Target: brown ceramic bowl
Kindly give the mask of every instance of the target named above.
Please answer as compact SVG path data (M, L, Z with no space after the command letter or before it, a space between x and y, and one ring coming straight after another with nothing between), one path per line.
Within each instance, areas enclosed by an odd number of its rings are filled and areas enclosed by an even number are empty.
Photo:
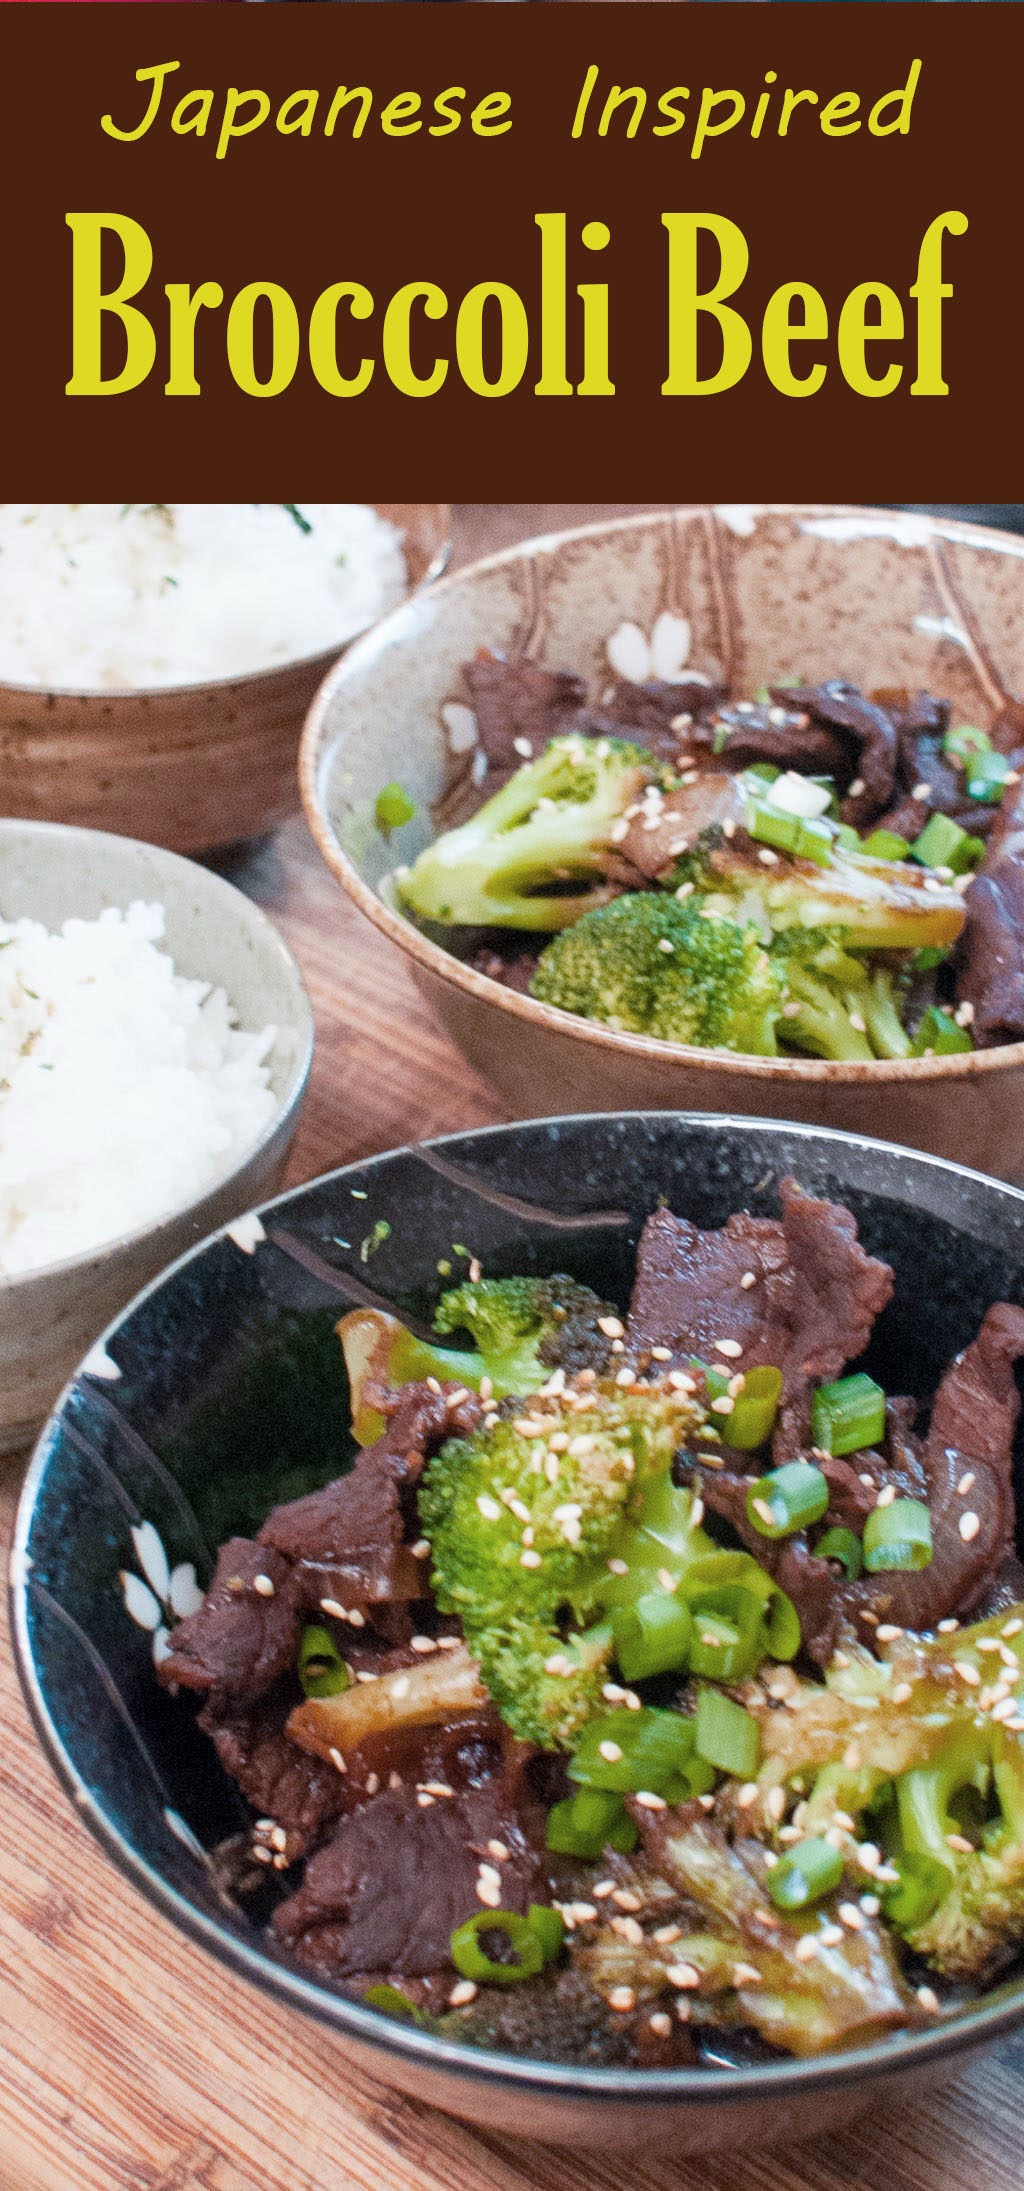
M240 677L138 690L54 690L0 682L0 803L8 817L68 823L123 833L181 852L200 852L266 832L295 808L295 754L304 714L338 650L332 650ZM448 505L382 505L374 509L402 530L410 591L442 569L447 555L450 514Z
M781 1117L894 1139L1012 1180L1024 1178L1024 1043L952 1058L856 1064L727 1055L612 1031L510 991L468 967L422 934L388 901L387 874L419 851L467 751L453 756L445 705L462 697L459 665L482 645L580 671L596 693L607 680L606 642L624 619L649 631L662 611L675 611L692 625L691 661L726 673L742 691L790 675L845 675L868 687L907 683L950 696L961 719L987 724L1006 697L1024 691L1024 542L985 528L909 514L834 505L694 506L548 536L463 569L390 616L348 653L322 686L308 717L299 766L307 815L323 856L355 903L408 958L422 990L471 1062L493 1080L518 1115L642 1106ZM417 818L388 839L374 823L376 793L397 775L417 803ZM457 743L474 736L472 716L465 706L454 718Z

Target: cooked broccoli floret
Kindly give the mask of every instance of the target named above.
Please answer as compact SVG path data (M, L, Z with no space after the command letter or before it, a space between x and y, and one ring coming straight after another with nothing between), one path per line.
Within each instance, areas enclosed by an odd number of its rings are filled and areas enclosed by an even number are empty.
M605 877L614 826L650 784L664 782L667 773L656 759L635 745L614 739L587 740L565 736L552 741L541 756L523 766L468 822L438 837L397 881L403 902L419 918L446 924L552 931L571 925L585 909L605 900L611 891Z
M419 1492L420 1523L432 1546L434 1587L442 1609L458 1615L487 1687L516 1735L547 1747L568 1746L597 1707L612 1645L602 1614L620 1595L623 1578L609 1570L608 1559L627 1563L632 1591L640 1595L656 1562L680 1572L685 1561L714 1551L710 1538L692 1525L693 1495L671 1485L668 1473L674 1453L701 1421L693 1401L666 1383L652 1388L573 1388L531 1403L530 1412L482 1424L470 1438L449 1441L428 1465ZM653 1534L644 1533L649 1496Z
M868 965L845 948L841 931L796 929L783 932L771 947L772 964L787 993L780 1029L787 1043L811 1054L838 1060L868 1061L875 1057L908 1056L911 1044L899 1017L905 980L898 966Z
M533 1392L557 1366L572 1374L585 1367L603 1368L611 1342L599 1327L598 1319L615 1317L614 1306L565 1273L546 1278L525 1276L469 1281L444 1293L435 1316L435 1328L442 1334L468 1330L480 1355L480 1369L490 1376L496 1394Z
M384 1421L372 1398L372 1387L395 1389L430 1376L479 1389L483 1377L490 1377L493 1396L527 1395L545 1383L558 1365L570 1375L585 1367L603 1368L611 1345L597 1319L615 1314L613 1306L570 1277L560 1274L547 1278L516 1277L469 1282L443 1295L434 1320L440 1334L468 1330L479 1351L448 1347L414 1336L398 1319L381 1311L362 1309L351 1312L337 1324L348 1373L353 1432L361 1444L370 1443L382 1433Z
M898 1638L886 1663L849 1644L822 1687L803 1683L787 1709L759 1711L765 1753L758 1780L757 1824L770 1832L769 1793L781 1786L802 1797L795 1821L805 1834L821 1834L844 1820L843 1831L881 1845L886 1860L877 1873L878 1891L891 1896L890 1920L915 1951L950 1979L988 1980L1024 1942L1024 1703L1024 1635L1020 1610L925 1643L909 1636ZM922 1858L928 1860L929 1898L920 1891ZM1011 1710L1013 1717L993 1719L992 1709Z
M625 895L585 916L545 948L530 987L535 998L627 1032L641 1032L676 1042L763 1055L777 1055L776 1029L784 994L756 928L733 919L706 916L701 905L656 892Z
M835 848L825 866L772 851L768 865L762 856L766 849L710 831L680 863L672 880L692 881L706 903L738 919L756 922L765 942L791 928L826 928L840 932L848 947L861 951L912 951L924 947L954 944L965 924L964 902L955 889L936 886L936 878L914 864L873 860Z

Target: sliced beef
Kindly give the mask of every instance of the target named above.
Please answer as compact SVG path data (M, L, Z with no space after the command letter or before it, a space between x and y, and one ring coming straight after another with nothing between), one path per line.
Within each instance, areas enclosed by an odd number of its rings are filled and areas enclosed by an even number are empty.
M547 669L524 656L511 660L484 648L463 666L463 677L476 719L479 743L488 761L486 795L533 756L539 756L553 737L588 727L581 718L586 699L586 682L573 672Z
M973 1008L971 1031L978 1049L1024 1039L1024 860L1007 857L978 873L965 895L965 930L958 949L958 1001Z
M423 1564L412 1556L411 1544L416 1534L412 1490L427 1457L448 1436L468 1431L479 1417L480 1401L455 1384L441 1385L436 1393L419 1383L390 1398L393 1410L382 1437L358 1455L349 1473L321 1491L274 1509L260 1532L260 1541L292 1563L307 1606L318 1609L327 1598L348 1610L414 1601L426 1593L427 1583Z
M287 1559L262 1542L233 1537L219 1550L214 1578L202 1606L173 1630L169 1652L158 1668L161 1681L244 1705L260 1699L295 1662L302 1617L301 1593Z
M726 687L689 676L679 681L651 680L640 685L621 678L603 696L600 706L591 713L590 726L591 732L629 738L664 760L676 763L705 744L699 728L708 722L725 697Z
M477 1893L481 1862L499 1870L501 1907L520 1913L527 1911L542 1873L543 1814L525 1824L510 1804L502 1777L420 1805L413 1789L387 1790L341 1824L332 1841L307 1864L302 1887L275 1913L274 1930L318 1975L331 1979L358 1972L422 1975L449 1968L452 1930L484 1907ZM491 1842L507 1848L509 1856L496 1859Z
M809 1388L814 1381L836 1377L866 1347L875 1319L892 1295L892 1272L861 1249L853 1214L839 1206L802 1194L794 1180L785 1180L780 1187L782 1222L735 1215L721 1231L706 1232L663 1209L649 1219L640 1242L627 1336L636 1349L668 1345L678 1360L694 1355L715 1362L717 1341L736 1340L742 1350L729 1364L739 1371L770 1364L783 1370L783 1393L776 1439L776 1459L787 1458L805 1443L809 1422ZM742 1285L752 1272L754 1284Z
M814 725L844 740L853 757L850 772L860 788L856 792L848 789L842 805L842 820L857 828L871 821L891 803L896 779L898 752L896 730L889 711L866 697L857 687L836 678L816 685L786 689L776 696L805 711Z
M611 877L633 888L646 887L690 850L704 831L730 824L732 829L744 825L747 800L736 778L720 771L705 771L696 780L666 794L659 800L646 802L642 813L631 816L626 834L617 842L607 868Z
M609 2009L604 1995L583 1973L571 1968L544 1972L527 1985L484 1988L472 2006L458 2014L459 2037L465 2042L514 2054L519 2057L571 2064L645 2069L693 2065L699 2058L691 2030L674 2016L667 2035L652 2029L649 2000L628 2013ZM588 1899L584 1888L579 1899Z
M845 736L814 720L789 687L773 691L769 703L741 702L720 706L712 718L688 733L688 744L696 760L704 755L707 765L739 770L758 762L769 762L782 770L793 769L815 774L831 774L845 782L852 772L853 747Z
M347 1782L331 1763L307 1755L288 1739L284 1728L297 1691L294 1684L286 1681L249 1707L207 1704L198 1723L211 1738L223 1766L236 1780L243 1796L260 1818L271 1820L286 1835L285 1853L290 1864L320 1840L325 1830L347 1806L351 1799Z
M1013 1440L1020 1407L1013 1365L1024 1357L1024 1309L1003 1302L989 1310L977 1339L947 1371L936 1397L926 1441L918 1441L907 1426L908 1403L897 1403L885 1453L850 1456L851 1472L872 1474L878 1489L890 1483L899 1495L925 1499L931 1515L933 1554L930 1565L917 1573L887 1572L844 1583L830 1564L818 1558L803 1535L769 1544L749 1528L745 1504L749 1478L728 1471L704 1474L701 1486L706 1505L726 1518L797 1606L806 1647L819 1664L827 1664L843 1630L852 1624L862 1641L870 1641L872 1625L882 1620L916 1631L933 1630L941 1619L971 1615L989 1607L993 1594L1015 1589L1020 1576L1014 1557L1015 1502L1012 1475ZM845 1519L860 1527L837 1501L826 1520ZM837 1462L823 1464L832 1484Z

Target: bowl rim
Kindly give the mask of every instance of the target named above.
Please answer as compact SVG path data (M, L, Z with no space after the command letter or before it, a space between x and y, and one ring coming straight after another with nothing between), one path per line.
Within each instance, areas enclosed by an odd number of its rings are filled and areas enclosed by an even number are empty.
M330 751L326 726L336 691L384 646L402 607L383 618L332 665L309 707L299 747L299 784L308 826L324 861L358 909L417 967L484 1006L511 1014L512 1020L634 1060L642 1058L713 1076L736 1072L758 1086L916 1084L1017 1071L1024 1063L1024 1040L986 1049L929 1058L840 1061L803 1057L769 1058L672 1042L652 1036L619 1031L504 986L434 943L368 884L339 842L320 792L320 774ZM763 503L746 505L682 505L545 533L459 567L430 586L431 596L444 595L487 572L551 550L554 545L669 525L704 509L719 515L739 507L757 517L860 518L912 546L917 528L921 539L943 538L980 546L1024 561L1024 540L996 528L866 504Z
M315 1024L311 1000L299 964L276 926L258 903L226 878L185 855L143 840L75 824L0 817L0 853L10 836L20 833L86 841L103 847L109 844L140 850L162 862L197 873L216 898L222 892L243 903L259 944L273 953L293 990L292 1019L277 1034L292 1034L295 1052L284 1093L276 1099L274 1114L256 1138L196 1196L132 1230L103 1241L72 1256L10 1274L0 1273L0 1311L6 1301L26 1298L31 1288L71 1280L159 1238L162 1232L200 1216L212 1198L226 1191L232 1181L269 1148L300 1107L309 1081L315 1044Z
M325 673L348 647L369 632L381 618L375 617L359 623L349 634L314 652L252 669L209 678L138 686L64 686L0 678L0 705L8 693L21 699L72 700L85 706L117 702L151 705L205 695L222 702L230 691L243 695L264 681L307 672ZM451 556L451 504L424 505L438 510L439 540L419 580L412 581L403 539L406 578L402 597L396 608L401 607L424 587L442 577ZM378 515L386 506L370 504Z
M523 2096L571 2097L594 2107L737 2104L752 2106L764 2101L901 2074L993 2043L1024 2023L1024 1973L964 2013L837 2053L807 2058L788 2057L733 2067L689 2067L655 2070L558 2063L473 2047L424 2031L322 1986L230 1925L196 1906L130 1845L98 1804L54 1724L32 1650L28 1609L31 1529L67 1399L82 1372L81 1367L66 1384L36 1442L18 1504L9 1566L9 1615L17 1673L40 1745L80 1817L121 1873L154 1907L225 1966L348 2040L486 2089L496 2083ZM421 1148L466 1157L484 1140L505 1140L524 1131L650 1122L714 1136L752 1130L771 1142L784 1135L814 1145L855 1151L904 1168L898 1199L915 1207L906 1173L938 1172L1024 1209L1024 1190L958 1163L870 1137L809 1124L728 1113L640 1110L566 1114L481 1127L400 1146L333 1169L266 1200L254 1213L263 1218L315 1190L377 1171ZM132 1315L191 1263L230 1233L224 1225L184 1252L134 1296L105 1329L98 1343L103 1348Z

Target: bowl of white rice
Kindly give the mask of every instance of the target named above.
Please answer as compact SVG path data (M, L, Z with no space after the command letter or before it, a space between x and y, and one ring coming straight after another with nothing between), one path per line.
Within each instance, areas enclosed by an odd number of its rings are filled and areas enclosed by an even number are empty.
M240 1254L252 1249L250 1208L278 1183L295 1132L312 1056L313 1017L298 968L267 916L225 880L165 850L115 835L44 823L0 820L0 1452L26 1444L80 1356L129 1297L178 1254L221 1224L234 1223ZM100 1349L93 1366L101 1379L108 1371Z
M177 851L200 852L261 834L278 824L297 805L297 749L303 718L326 671L348 643L444 567L451 514L447 505L249 504L0 504L0 779L7 814L126 832Z

